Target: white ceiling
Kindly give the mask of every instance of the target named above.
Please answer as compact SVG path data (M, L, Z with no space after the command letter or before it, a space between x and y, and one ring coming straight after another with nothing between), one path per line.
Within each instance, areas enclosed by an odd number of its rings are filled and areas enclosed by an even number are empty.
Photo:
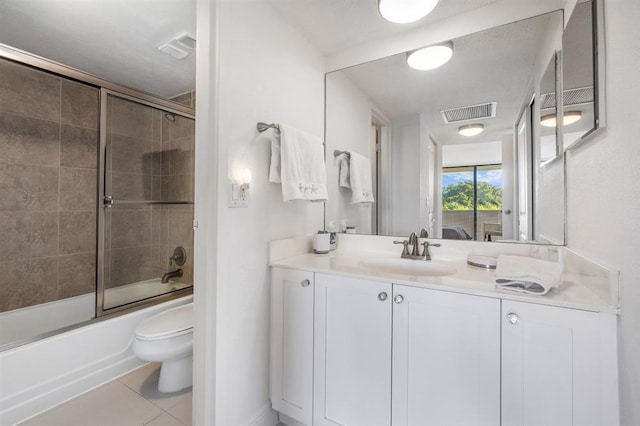
M365 93L373 103L391 119L422 114L430 132L437 142L443 144L493 141L500 140L501 136L510 132L528 96L532 95L533 85L532 75L536 58L551 23L551 13L537 17L465 36L454 40L454 56L449 62L440 68L430 71L417 71L407 67L405 53L353 67L341 71ZM444 124L440 110L472 105L497 101L497 117L472 121L483 123L486 130L480 135L470 139L457 134L457 127L465 123ZM561 12L555 12L555 24L561 25Z

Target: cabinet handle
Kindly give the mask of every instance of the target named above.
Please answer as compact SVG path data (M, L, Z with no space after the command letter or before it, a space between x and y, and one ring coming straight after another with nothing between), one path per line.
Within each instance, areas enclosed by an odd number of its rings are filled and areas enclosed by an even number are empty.
M308 287L310 284L310 280L306 279L302 281L301 284L302 287Z
M404 299L402 295L398 294L393 299L394 303L399 304L401 304L402 303Z
M386 292L380 292L378 295L378 299L381 301L385 301L386 300L388 296Z
M510 313L508 314L507 314L506 318L509 323L513 325L517 324L520 320L518 315L515 313Z

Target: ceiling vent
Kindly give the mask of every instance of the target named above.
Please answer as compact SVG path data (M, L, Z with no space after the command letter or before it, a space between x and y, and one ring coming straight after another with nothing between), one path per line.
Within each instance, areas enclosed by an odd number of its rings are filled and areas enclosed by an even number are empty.
M192 37L185 33L181 33L181 34L166 42L159 46L158 45L158 50L171 56L175 58L180 59L184 58L189 55L191 50L195 49L196 45L196 40Z
M492 118L496 116L496 112L497 102L491 102L480 104L443 110L440 111L445 123L456 123L464 121Z
M563 93L564 106L572 106L593 103L594 99L593 88L592 86L578 88L565 90ZM556 97L555 93L545 93L541 95L541 109L548 109L555 108L556 104Z

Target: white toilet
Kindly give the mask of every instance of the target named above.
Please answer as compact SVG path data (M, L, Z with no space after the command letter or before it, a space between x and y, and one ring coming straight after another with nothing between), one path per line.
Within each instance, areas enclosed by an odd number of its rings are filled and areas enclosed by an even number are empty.
M155 362L162 362L158 386L159 392L164 393L176 392L186 388L192 386L193 342L193 303L189 303L165 311L145 319L136 328L132 349L134 354L143 360Z

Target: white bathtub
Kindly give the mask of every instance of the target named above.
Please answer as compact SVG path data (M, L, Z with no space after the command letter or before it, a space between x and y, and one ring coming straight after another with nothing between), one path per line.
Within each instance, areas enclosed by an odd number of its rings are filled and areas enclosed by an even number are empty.
M5 344L30 338L56 330L91 320L95 315L95 294L91 293L61 300L0 313L0 347ZM165 284L158 278L105 290L105 309L123 305L136 301L171 292L189 286L185 284L171 282Z
M131 351L133 331L141 320L169 308L191 302L194 297L186 296L109 319L95 322L24 345L0 352L0 425L13 425L143 365L145 362L136 358ZM71 318L77 314L76 323L78 318L85 318L87 306L92 306L89 318L93 316L93 294L15 311L3 315L0 327L4 335L8 323L16 329L35 331L34 324L19 325L21 317L27 322L44 317L58 329L63 322L59 318ZM126 289L115 288L122 291Z

